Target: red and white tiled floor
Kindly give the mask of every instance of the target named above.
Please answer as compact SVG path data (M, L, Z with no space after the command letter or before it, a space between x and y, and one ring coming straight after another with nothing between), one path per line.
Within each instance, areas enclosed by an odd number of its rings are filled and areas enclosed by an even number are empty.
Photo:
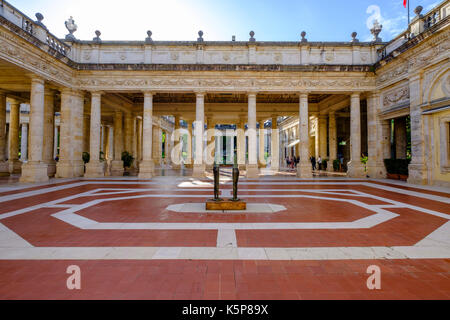
M187 177L162 177L149 181L126 179L73 180L33 187L0 188L0 252L0 299L450 299L450 192L364 180L334 179L299 180L293 177L273 177L269 179L240 181L239 196L248 202L248 212L205 212L203 203L212 195L212 183L209 179L198 180ZM68 290L66 268L75 264L81 268L81 290ZM368 290L366 283L369 276L366 271L371 264L381 268L381 290ZM221 184L222 197L231 197L231 183Z

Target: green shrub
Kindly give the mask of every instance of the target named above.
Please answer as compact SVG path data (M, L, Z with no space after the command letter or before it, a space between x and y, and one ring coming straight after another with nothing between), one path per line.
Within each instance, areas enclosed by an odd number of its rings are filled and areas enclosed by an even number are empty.
M83 152L82 155L82 159L85 165L86 164L90 161L90 156L89 152Z
M335 159L334 161L333 159L333 167L334 171L338 171L339 169L340 162L339 159Z
M121 160L123 161L124 168L130 168L134 160L134 157L127 151L123 151L122 154Z

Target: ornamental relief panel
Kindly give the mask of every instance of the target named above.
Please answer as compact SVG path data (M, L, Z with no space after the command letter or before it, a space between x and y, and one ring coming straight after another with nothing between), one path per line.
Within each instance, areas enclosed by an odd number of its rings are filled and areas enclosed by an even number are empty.
M5 32L0 32L0 55L3 55L5 60L9 61L12 59L17 60L24 64L26 68L32 69L39 75L59 83L64 82L64 85L70 86L72 84L73 78L72 74L70 72L64 71L59 68L54 66L51 62L45 60L40 57L37 57L33 54L24 48L24 46L20 47L16 46L15 44L11 44L2 39L11 39ZM13 40L17 42L16 38ZM14 60L12 62L16 64Z
M210 79L180 78L166 77L162 78L148 77L147 78L137 79L136 78L123 80L124 79L77 79L74 84L82 89L100 89L104 90L121 89L135 89L162 88L167 89L188 88L193 90L213 88L216 89L249 90L270 89L272 88L282 90L284 89L289 91L298 90L353 90L357 89L369 91L374 89L374 79L357 79L339 80L325 79L321 80L309 79L296 80L286 79L235 79Z
M406 85L399 88L396 88L387 92L383 94L383 108L386 109L390 108L392 106L401 104L409 101L410 96L409 85Z

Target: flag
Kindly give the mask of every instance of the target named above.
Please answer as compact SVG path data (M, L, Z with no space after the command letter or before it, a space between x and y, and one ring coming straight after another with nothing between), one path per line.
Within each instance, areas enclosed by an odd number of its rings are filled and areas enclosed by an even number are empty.
M403 4L405 8L406 8L408 0L403 0Z

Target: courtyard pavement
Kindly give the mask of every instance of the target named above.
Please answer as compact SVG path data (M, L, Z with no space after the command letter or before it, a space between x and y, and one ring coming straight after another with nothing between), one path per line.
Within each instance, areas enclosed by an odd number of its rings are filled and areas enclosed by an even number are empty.
M450 299L450 192L444 189L420 187L394 182L340 178L316 178L303 181L288 173L255 180L240 179L239 196L250 204L248 212L205 212L203 203L212 196L212 178L197 179L187 176L175 176L168 173L164 176L145 181L134 178L74 179L56 180L40 185L22 185L9 178L9 184L0 184L0 299ZM68 266L77 266L81 272L81 289L68 290ZM366 271L370 265L380 268L380 289L369 290L367 283L371 274ZM224 170L221 182L221 197L231 197L230 173Z

